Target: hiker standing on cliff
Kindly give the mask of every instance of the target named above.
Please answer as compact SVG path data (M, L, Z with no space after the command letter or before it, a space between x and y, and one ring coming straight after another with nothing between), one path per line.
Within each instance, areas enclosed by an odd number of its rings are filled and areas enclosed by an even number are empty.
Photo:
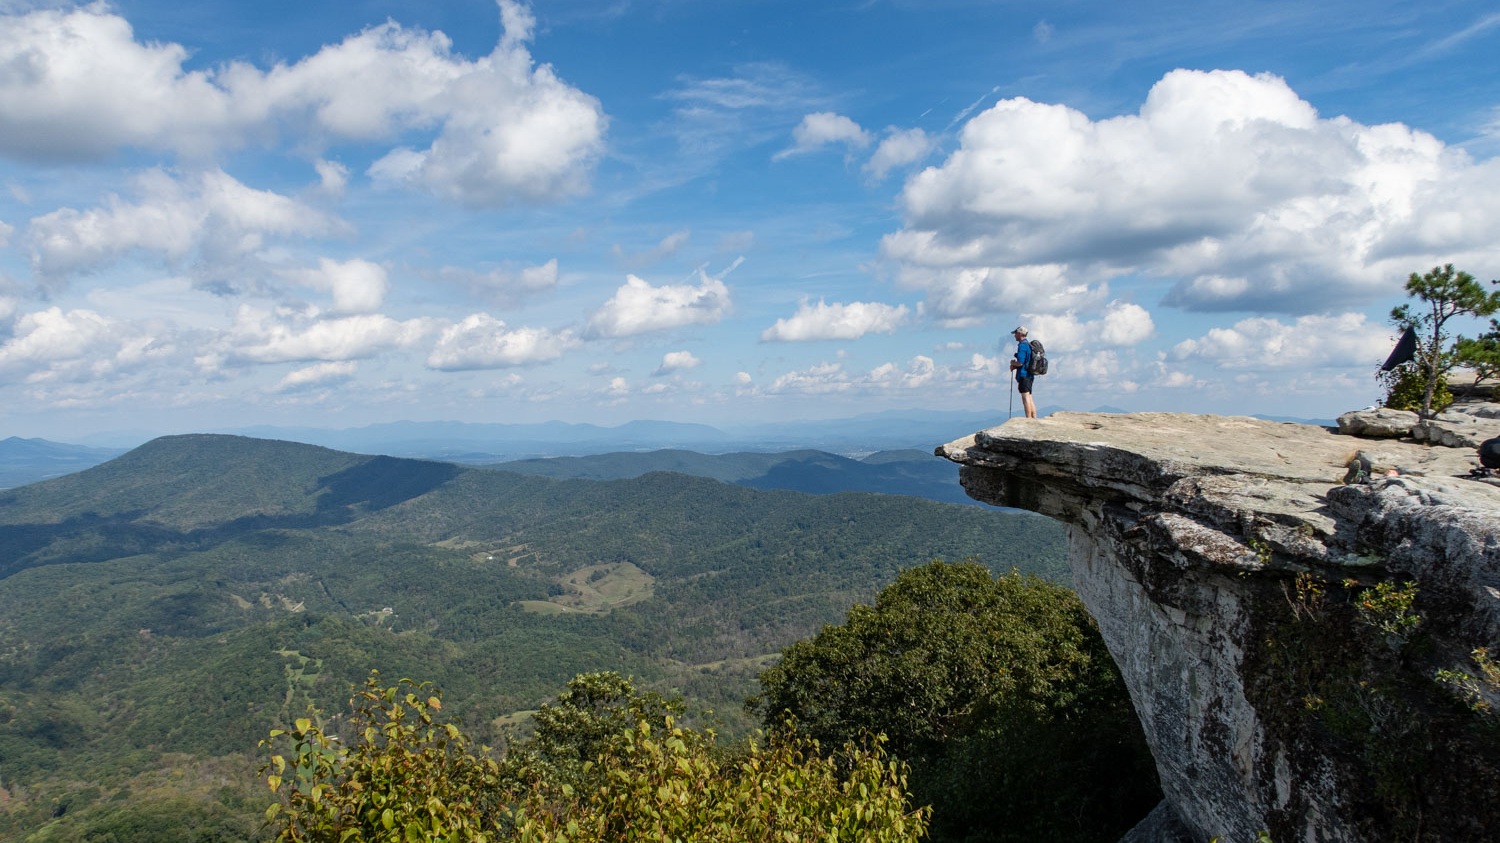
M1021 395L1026 418L1037 418L1032 392L1034 378L1031 368L1032 347L1027 338L1029 330L1023 326L1013 329L1013 336L1019 345L1015 357L1010 364L1010 369L1014 371L1018 390Z

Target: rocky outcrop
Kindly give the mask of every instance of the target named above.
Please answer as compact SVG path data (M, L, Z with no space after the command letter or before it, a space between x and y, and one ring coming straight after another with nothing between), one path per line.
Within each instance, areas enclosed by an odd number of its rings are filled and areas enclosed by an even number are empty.
M1408 436L1420 420L1420 416L1414 412L1381 407L1347 412L1338 417L1337 423L1340 433L1375 438L1398 438Z
M1040 420L1017 419L939 448L938 454L962 465L961 482L972 497L988 503L1037 511L1068 524L1074 585L1094 615L1126 681L1153 752L1167 802L1151 829L1166 828L1164 812L1182 821L1179 831L1138 829L1132 840L1209 839L1252 841L1263 831L1277 841L1480 840L1500 825L1500 741L1488 707L1500 705L1500 673L1490 677L1475 648L1500 646L1500 480L1470 477L1476 452L1390 439L1360 439L1325 428L1244 418L1152 413L1130 415L1059 413Z

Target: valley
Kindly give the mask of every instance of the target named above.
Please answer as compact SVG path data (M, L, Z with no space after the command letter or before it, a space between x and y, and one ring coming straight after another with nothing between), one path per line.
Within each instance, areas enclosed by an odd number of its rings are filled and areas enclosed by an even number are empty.
M494 742L577 673L609 669L683 698L728 734L743 734L753 723L740 704L756 688L755 675L784 647L842 619L851 605L870 599L900 571L933 559L976 559L994 571L1019 570L1065 581L1064 538L1056 523L1035 516L903 496L850 492L818 495L752 488L686 474L655 471L623 479L561 479L420 460L365 456L302 444L216 434L160 438L95 468L0 493L0 785L6 790L0 832L17 840L51 822L58 804L99 812L110 800L205 766L239 772L194 798L202 811L242 814L257 798L244 788L257 740L312 706L335 712L371 670L435 682L452 710L480 740Z

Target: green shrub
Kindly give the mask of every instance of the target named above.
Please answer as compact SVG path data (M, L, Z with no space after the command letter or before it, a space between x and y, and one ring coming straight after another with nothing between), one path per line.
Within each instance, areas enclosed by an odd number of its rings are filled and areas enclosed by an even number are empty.
M1388 373L1382 373L1381 381L1387 391L1382 405L1388 408L1416 412L1421 411L1426 385L1425 376L1415 364L1404 364ZM1441 412L1453 403L1454 398L1448 387L1448 380L1445 373L1438 377L1432 400L1433 412Z
M752 742L730 753L716 748L713 734L678 726L665 707L656 707L615 674L597 674L577 679L544 724L542 746L525 746L522 759L568 758L572 750L595 746L599 752L586 763L499 764L485 748L473 748L457 725L440 721L440 695L406 679L385 688L374 675L352 701L350 740L342 743L311 718L299 719L291 730L274 730L265 745L272 752L262 772L277 799L265 813L278 843L344 843L348 841L486 843L614 843L618 841L739 841L757 843L815 840L825 843L914 843L926 833L928 810L908 808L904 765L887 757L879 743L848 746L826 757L817 743L789 729L778 730L762 745Z

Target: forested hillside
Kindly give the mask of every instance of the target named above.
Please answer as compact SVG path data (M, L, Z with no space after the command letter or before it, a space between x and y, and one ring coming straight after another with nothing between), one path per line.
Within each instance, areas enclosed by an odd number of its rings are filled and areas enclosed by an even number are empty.
M858 460L818 450L708 454L679 450L658 450L643 452L617 452L585 457L550 457L496 463L491 467L527 474L565 479L630 479L658 470L686 474L762 489L778 489L819 494L859 491L912 496L951 503L982 506L967 496L957 481L957 467L922 450L880 451Z
M220 435L161 438L96 469L0 493L0 822L0 834L16 839L45 826L62 835L67 814L90 817L122 799L134 809L185 798L191 807L170 810L208 822L264 804L242 787L256 741L312 704L338 711L370 669L432 681L444 689L448 707L479 740L493 740L515 712L532 709L580 672L613 669L686 696L690 707L713 707L730 733L750 725L739 705L768 656L840 619L854 601L868 601L901 570L933 559L977 559L990 568L1064 577L1062 532L1047 519L907 498L853 493L819 496L753 489L667 472L611 482L565 481L421 461L353 455L310 446Z

